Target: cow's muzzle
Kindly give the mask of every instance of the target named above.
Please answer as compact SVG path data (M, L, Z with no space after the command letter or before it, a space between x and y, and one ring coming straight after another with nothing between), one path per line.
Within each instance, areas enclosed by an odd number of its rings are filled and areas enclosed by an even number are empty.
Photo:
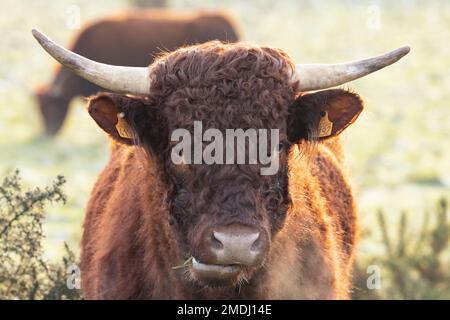
M262 263L267 252L268 246L268 239L266 233L255 228L237 224L232 225L210 228L206 230L200 238L198 243L194 251L194 256L192 262L192 270L197 278L201 280L224 280L236 277L240 273L244 270L257 267Z

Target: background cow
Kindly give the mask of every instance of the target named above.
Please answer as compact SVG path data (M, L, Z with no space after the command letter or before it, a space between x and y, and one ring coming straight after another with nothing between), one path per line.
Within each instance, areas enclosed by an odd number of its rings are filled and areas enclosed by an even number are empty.
M238 33L236 25L231 17L222 12L212 13L203 12L193 13L186 13L162 10L143 10L127 12L98 20L90 24L80 31L69 47L72 51L84 56L107 64L133 66L146 66L157 55L162 51L171 51L181 46L215 40L234 42L238 41ZM46 134L52 135L58 132L62 125L67 113L70 101L77 96L88 96L99 91L99 87L75 75L63 67L57 67L53 81L49 86L44 86L37 89L36 94L39 106L44 122Z
M296 65L282 50L243 44L225 44L214 42L178 50L161 57L148 68L128 68L102 65L75 55L53 43L41 33L34 31L34 35L43 47L58 60L80 75L112 91L127 92L134 95L102 94L90 99L89 112L99 126L109 134L114 141L110 161L96 183L88 206L82 245L82 282L86 298L105 299L187 298L247 298L251 299L310 298L332 299L348 297L351 267L357 231L357 217L352 193L343 170L343 157L337 136L358 117L363 108L362 101L356 93L338 89L324 90L308 94L304 92L332 87L366 75L395 62L410 51L406 46L384 55L351 63L332 65ZM279 129L281 138L278 146L280 167L276 174L267 177L259 174L259 165L175 165L169 156L172 145L169 134L179 127L191 131L194 120L202 121L205 127L224 131L231 128Z

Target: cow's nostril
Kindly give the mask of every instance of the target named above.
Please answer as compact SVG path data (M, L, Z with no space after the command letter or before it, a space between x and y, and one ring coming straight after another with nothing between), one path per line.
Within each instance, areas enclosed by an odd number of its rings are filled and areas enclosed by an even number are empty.
M211 248L217 250L223 250L224 248L224 247L222 243L219 239L217 239L214 232L211 235Z
M250 249L250 250L254 252L258 252L264 249L264 242L261 238L261 236L260 234L256 240L255 240Z

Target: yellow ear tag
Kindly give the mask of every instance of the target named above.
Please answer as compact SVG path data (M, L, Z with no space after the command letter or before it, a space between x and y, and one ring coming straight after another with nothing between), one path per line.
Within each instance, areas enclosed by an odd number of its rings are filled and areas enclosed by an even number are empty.
M124 120L125 115L122 111L121 113L118 113L117 116L118 121L115 127L116 127L118 134L119 132L120 137L124 138L133 139L133 132L132 130L125 119Z
M328 112L325 111L325 113L320 120L319 125L319 137L326 137L331 135L333 127L333 123L329 120L328 116Z

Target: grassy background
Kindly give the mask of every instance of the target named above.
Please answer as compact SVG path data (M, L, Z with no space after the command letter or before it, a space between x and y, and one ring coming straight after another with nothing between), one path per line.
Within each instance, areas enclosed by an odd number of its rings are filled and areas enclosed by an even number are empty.
M349 167L359 203L362 226L366 234L359 246L359 257L369 256L381 250L380 233L376 225L376 210L382 207L387 214L388 225L397 223L400 210L408 210L409 221L418 228L422 220L422 211L434 205L436 199L441 196L450 197L450 73L450 2L446 1L344 1L241 1L237 0L205 1L169 0L170 7L181 9L225 9L236 15L244 41L284 48L296 61L304 63L342 61L381 53L405 44L411 45L413 51L405 59L383 71L351 83L349 87L365 97L366 108L359 120L343 134ZM53 61L36 43L30 33L31 28L37 27L62 44L67 44L74 33L67 25L73 4L79 8L82 22L129 7L130 3L124 0L92 1L88 0L34 1L3 0L0 15L0 58L0 176L15 168L20 168L25 181L28 185L47 185L58 174L63 174L67 179L65 190L68 196L68 205L50 207L48 222L44 227L47 235L46 252L51 259L61 254L62 241L67 240L73 248L78 249L84 208L95 178L106 162L108 155L107 139L85 112L82 98L73 102L67 121L60 135L54 140L40 139L41 123L32 94L33 86L50 80Z

